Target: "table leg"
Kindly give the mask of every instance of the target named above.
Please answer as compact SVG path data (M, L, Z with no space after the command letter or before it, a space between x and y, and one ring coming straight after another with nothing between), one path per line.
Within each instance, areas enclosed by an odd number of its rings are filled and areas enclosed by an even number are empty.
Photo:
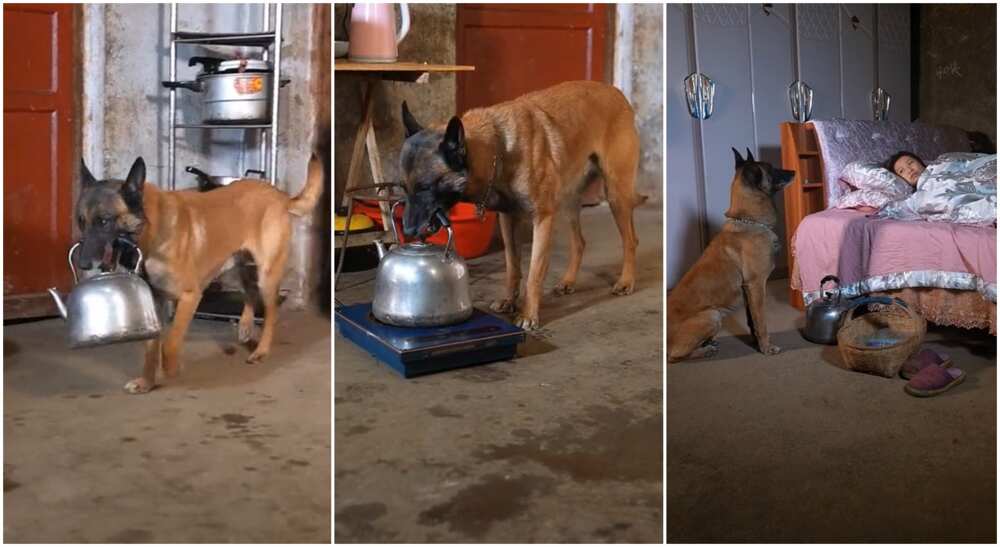
M381 159L375 133L373 126L370 125L366 138L366 145L372 177L375 183L386 183L382 168ZM391 212L390 203L386 201L379 201L379 205L383 226L387 236L394 233L390 224L393 220ZM379 190L379 195L387 195L389 190ZM395 239L393 234L392 238Z
M346 191L360 186L358 179L361 175L361 169L367 136L372 130L373 96L374 88L372 81L366 79L361 81L362 111L362 117L357 129L349 167L347 182L342 200L342 206L348 205L349 198Z

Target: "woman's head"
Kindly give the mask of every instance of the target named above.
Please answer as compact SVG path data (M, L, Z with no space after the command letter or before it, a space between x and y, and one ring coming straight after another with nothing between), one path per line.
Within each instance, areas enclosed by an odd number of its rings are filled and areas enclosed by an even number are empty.
M917 180L926 167L923 161L913 153L904 151L900 151L892 156L885 164L886 168L902 178L912 186L916 186Z

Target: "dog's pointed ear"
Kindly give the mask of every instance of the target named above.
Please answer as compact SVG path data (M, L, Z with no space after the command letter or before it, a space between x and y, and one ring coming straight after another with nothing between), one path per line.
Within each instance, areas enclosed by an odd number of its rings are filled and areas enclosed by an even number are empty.
M448 166L456 170L464 169L466 162L466 151L464 129L462 122L458 117L452 117L447 126L444 138L441 143L440 148Z
M96 185L98 181L95 178L91 173L87 167L84 160L81 157L81 181L84 188L91 186Z
M138 198L138 204L141 205L141 199L146 176L146 167L143 159L139 156L132 165L122 188L122 192L131 207L134 199Z
M735 158L735 166L737 169L741 167L745 162L745 161L738 151L734 148L732 148Z
M747 146L746 152L747 150L747 156L746 161L749 162L754 162L756 161L750 149Z
M418 123L409 110L406 101L403 101L401 107L402 119L405 129L405 133L407 138L423 130L423 127Z

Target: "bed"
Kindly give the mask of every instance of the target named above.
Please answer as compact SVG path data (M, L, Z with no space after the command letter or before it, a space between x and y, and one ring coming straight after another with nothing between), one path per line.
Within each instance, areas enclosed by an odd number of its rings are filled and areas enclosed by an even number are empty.
M826 208L849 188L840 179L841 170L852 161L880 161L901 150L911 150L924 159L932 159L943 153L969 151L969 141L964 131L954 128L911 123L837 120L812 122L798 127L791 150L782 150L785 169L799 169L803 178L786 195L786 223L790 237L790 284L805 305L821 297L819 281L830 273L840 277L842 291L847 297L873 293L894 295L904 300L932 323L970 328L984 328L996 335L996 228L935 222L876 219L858 211ZM802 205L812 203L815 213Z

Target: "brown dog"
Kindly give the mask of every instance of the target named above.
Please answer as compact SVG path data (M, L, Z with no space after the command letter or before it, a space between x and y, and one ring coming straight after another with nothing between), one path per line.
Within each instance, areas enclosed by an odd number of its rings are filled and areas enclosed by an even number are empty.
M172 325L159 339L147 341L143 375L127 383L124 388L131 393L145 393L154 387L157 367L161 365L166 376L175 376L179 371L179 349L206 286L235 256L241 262L248 253L256 265L257 279L241 265L246 302L239 323L239 340L248 343L253 332L254 296L258 291L264 302L265 318L261 338L247 361L256 362L267 356L272 342L276 323L279 283L284 274L292 226L290 215L302 216L313 210L322 192L323 168L315 154L309 162L306 186L294 199L261 180L242 180L206 193L191 190L167 192L145 183L145 165L141 157L136 160L125 180L96 181L86 167L82 166L82 190L76 209L83 240L75 259L80 269L109 268L114 241L124 237L137 243L145 258L144 268L159 303L165 298L177 302Z
M736 171L731 187L731 205L725 214L728 218L721 231L711 242L697 262L682 278L667 297L668 361L711 356L717 352L718 346L714 339L721 328L722 317L737 309L742 294L746 306L748 323L762 353L775 355L781 349L770 344L764 308L766 282L775 265L775 254L779 247L778 237L773 229L778 220L773 196L792 180L794 172L774 168L768 163L756 162L749 150L745 161L735 149Z
M460 118L454 116L446 126L424 128L413 118L404 102L401 109L407 137L401 151L401 164L408 196L403 229L410 236L437 230L436 210L448 211L457 201L467 201L500 212L500 225L506 254L506 295L491 306L497 312L514 312L521 279L520 253L514 237L514 216L529 215L533 224L533 238L525 301L516 323L526 329L538 328L542 285L548 269L553 218L561 208L569 212L572 231L570 261L566 272L554 290L557 295L573 293L584 245L579 216L581 194L592 183L604 182L609 203L622 238L624 256L621 274L612 291L617 296L634 292L636 239L632 209L647 199L633 191L639 155L639 142L633 109L619 90L607 84L585 81L563 83L495 106L470 110Z

